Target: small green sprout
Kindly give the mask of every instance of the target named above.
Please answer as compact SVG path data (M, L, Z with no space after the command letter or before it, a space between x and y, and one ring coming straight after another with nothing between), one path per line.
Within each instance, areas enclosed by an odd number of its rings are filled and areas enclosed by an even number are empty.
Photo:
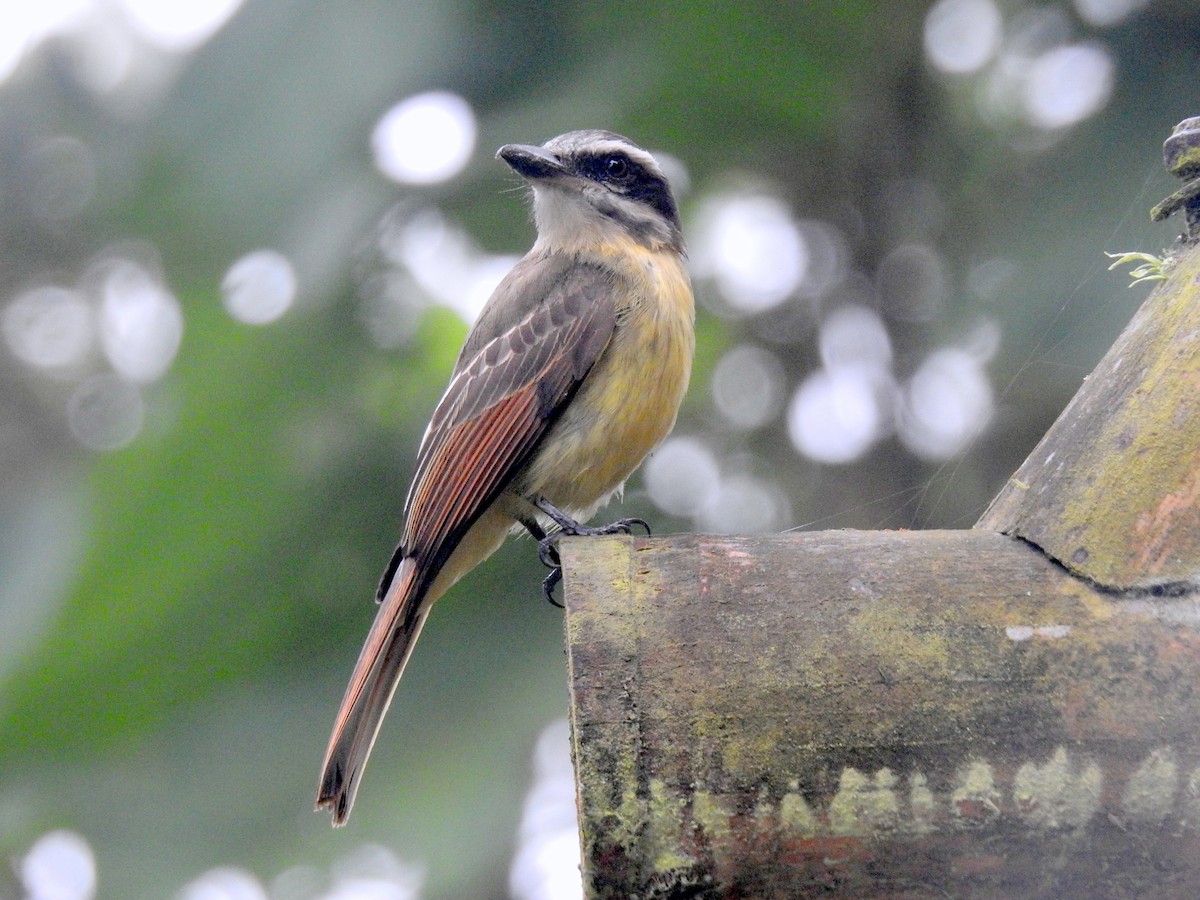
M1129 286L1132 287L1143 282L1166 280L1170 266L1171 260L1140 252L1109 253L1105 252L1106 257L1116 260L1107 268L1111 271L1123 265L1137 265L1127 273L1134 279Z

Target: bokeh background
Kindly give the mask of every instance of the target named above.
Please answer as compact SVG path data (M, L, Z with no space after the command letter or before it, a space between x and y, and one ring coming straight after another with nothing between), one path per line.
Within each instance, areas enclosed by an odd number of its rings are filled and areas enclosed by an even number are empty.
M1200 6L1192 0L960 0L795 4L290 2L275 0L3 0L0 4L0 857L0 897L361 898L578 897L560 613L539 598L541 570L529 541L514 541L438 605L392 709L349 827L336 832L311 809L318 767L342 688L373 614L373 587L394 542L417 443L473 314L534 234L519 182L492 154L502 142L538 142L575 127L610 127L661 154L679 193L698 298L698 352L691 391L673 436L630 483L620 513L648 517L658 532L969 526L1069 398L1149 289L1108 270L1103 251L1161 251L1178 229L1149 223L1147 209L1176 187L1161 168L1160 145L1176 121L1200 113Z

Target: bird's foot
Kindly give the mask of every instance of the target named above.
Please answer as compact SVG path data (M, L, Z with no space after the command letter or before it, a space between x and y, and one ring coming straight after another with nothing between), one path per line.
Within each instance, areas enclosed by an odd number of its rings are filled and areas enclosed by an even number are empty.
M641 527L648 537L652 532L647 522L640 518L632 517L620 519L602 526L590 526L576 521L543 498L537 498L533 504L554 522L558 530L541 536L538 540L538 558L551 571L542 582L543 592L549 603L560 608L564 606L554 598L553 591L563 577L557 542L561 536L592 536L618 534L632 534L634 527Z
M539 497L533 501L535 506L544 513L557 525L559 530L548 537L556 538L564 534L572 536L579 535L585 536L608 535L619 533L631 534L634 527L641 527L650 536L651 530L647 522L640 518L632 517L620 519L602 526L591 526L578 522L543 498Z
M543 579L542 586L543 594L545 598L551 605L561 609L565 609L564 604L558 601L554 595L554 590L562 578L562 569L560 565L556 565L551 568L550 573Z

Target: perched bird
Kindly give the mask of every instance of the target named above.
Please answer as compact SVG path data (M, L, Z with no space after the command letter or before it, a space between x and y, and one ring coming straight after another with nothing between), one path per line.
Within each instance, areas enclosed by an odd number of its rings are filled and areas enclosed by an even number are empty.
M495 551L509 531L526 530L540 541L543 561L558 561L550 542L558 534L627 530L633 519L595 530L583 525L671 430L689 381L694 345L694 309L676 203L660 166L650 154L625 138L604 130L568 132L539 146L505 145L496 154L531 186L537 239L529 252L500 283L465 340L447 388L425 431L406 503L403 536L382 578L377 598L381 604L354 669L328 744L316 805L331 810L335 826L345 823L380 724L432 604L460 578Z

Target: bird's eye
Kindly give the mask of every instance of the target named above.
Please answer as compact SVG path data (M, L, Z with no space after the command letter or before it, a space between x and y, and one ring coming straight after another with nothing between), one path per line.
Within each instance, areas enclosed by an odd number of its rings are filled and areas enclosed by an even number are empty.
M628 162L624 157L618 156L614 156L606 159L603 164L603 170L605 177L615 180L621 180L627 178L630 173L630 166Z

